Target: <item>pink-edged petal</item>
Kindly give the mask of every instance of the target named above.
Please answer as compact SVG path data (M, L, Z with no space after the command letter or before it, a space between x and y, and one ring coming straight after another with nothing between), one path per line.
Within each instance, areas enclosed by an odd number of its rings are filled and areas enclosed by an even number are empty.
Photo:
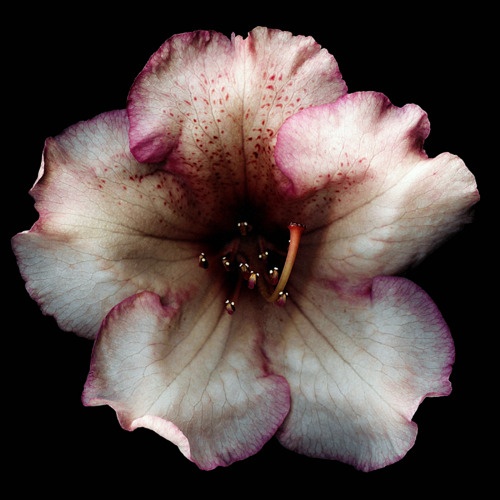
M418 261L448 236L463 226L468 220L469 209L479 198L475 178L460 158L448 152L429 159L422 148L430 129L427 115L416 105L410 104L400 108L392 105L384 95L372 92L348 94L332 104L307 109L290 118L280 129L276 147L277 165L291 182L286 191L293 200L286 209L300 222L307 225L308 231L303 238L303 246L311 248L316 258L307 260L309 274L319 278L353 282L383 274L393 274Z
M285 308L288 319L280 341L267 342L266 346L273 370L286 378L290 386L292 402L291 411L277 435L281 443L291 450L315 457L340 460L365 471L381 468L402 458L414 444L418 428L411 418L425 397L448 395L452 389L449 378L454 360L454 345L447 326L433 302L417 285L403 278L379 277L373 280L371 291L345 301L331 289L325 288L319 283L310 282L305 286L290 289L290 299Z
M166 41L150 59L129 92L128 111L131 124L130 139L132 153L142 162L166 162L165 168L180 175L199 196L202 209L208 218L218 220L221 212L229 212L244 202L265 211L270 198L276 191L275 183L283 178L274 167L273 149L277 131L286 118L307 107L333 101L346 92L346 86L341 77L336 60L310 37L294 36L288 32L260 27L251 31L246 39L235 35L230 39L217 32L199 31L176 35Z
M225 466L254 454L272 437L289 411L289 389L285 379L269 372L265 355L261 352L262 332L253 326L251 319L258 312L247 310L231 317L211 298L198 304L192 304L186 309L184 299L171 296L168 304L163 305L156 294L144 292L124 301L110 312L96 340L89 374L83 394L83 404L93 406L107 404L116 410L120 425L129 431L141 426L151 429L177 445L182 453L202 469L209 470L219 466Z
M199 247L190 241L208 230L202 216L190 210L190 194L179 181L156 165L139 164L128 150L128 122L125 110L104 114L71 127L59 136L47 140L38 179L31 191L40 217L31 230L16 235L11 242L29 293L39 304L44 313L55 316L60 327L90 338L94 337L104 316L117 303L140 290L148 289L162 295L173 289L190 290L208 275L201 275L197 267Z

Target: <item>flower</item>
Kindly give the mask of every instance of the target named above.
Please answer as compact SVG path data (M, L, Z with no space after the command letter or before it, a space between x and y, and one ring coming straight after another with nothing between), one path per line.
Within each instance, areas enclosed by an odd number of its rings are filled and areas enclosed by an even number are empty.
M380 92L348 92L334 57L311 38L257 26L246 38L202 30L173 36L160 47L134 81L124 110L108 112L70 127L45 143L40 173L31 191L40 217L30 230L14 235L12 245L29 294L62 328L94 341L90 370L82 396L84 406L110 405L124 429L148 428L177 445L182 453L202 470L225 466L256 453L273 435L287 448L306 455L342 461L367 472L400 460L414 444L417 428L411 418L425 397L448 395L455 351L448 325L427 293L400 275L470 220L470 208L480 199L474 178L461 159L447 152L430 159L422 147L430 131L427 116L417 105L395 106Z

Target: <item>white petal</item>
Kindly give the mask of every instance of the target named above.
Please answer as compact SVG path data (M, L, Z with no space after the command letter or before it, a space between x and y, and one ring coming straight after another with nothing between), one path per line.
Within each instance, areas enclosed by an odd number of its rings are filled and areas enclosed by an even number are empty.
M454 358L454 346L446 324L436 307L424 292L408 280L388 277L375 279L371 291L345 301L333 291L311 283L299 289L291 289L290 296L295 298L286 305L289 320L278 348L269 343L269 355L274 362L273 369L284 376L290 384L292 401L291 411L278 435L283 445L295 451L316 457L337 459L363 470L376 469L397 461L413 446L418 428L411 419L423 399L428 396L448 395L452 389L449 379Z
M393 274L418 261L449 236L469 221L469 210L479 197L474 177L460 158L446 152L434 158L428 158L421 147L429 132L429 123L426 115L417 105L393 106L383 94L365 92L346 95L333 104L307 109L290 118L280 129L276 150L277 164L293 184L288 191L291 214L296 211L295 220L308 226L308 232L303 237L302 248L310 247L314 258L307 259L308 273L318 278L353 282L383 274Z
M198 269L199 244L190 242L207 232L206 220L190 210L189 193L178 180L157 166L138 163L128 151L128 122L124 111L102 114L92 120L74 125L56 138L47 140L40 176L32 190L41 219L30 229L13 237L13 248L29 292L45 313L55 316L61 328L91 338L95 336L103 318L112 307L125 298L145 289L164 295L171 290L182 289L187 292L209 277Z
M183 454L203 469L211 469L243 459L257 452L274 434L289 410L289 390L285 379L270 372L260 346L261 334L247 311L242 310L231 317L224 312L222 297L213 290L205 300L184 302L173 301L167 306L162 305L157 295L145 292L126 300L114 309L108 317L96 341L90 373L86 383L83 398L84 404L93 406L107 404L115 409L122 426L129 431L141 426L154 430L177 445Z

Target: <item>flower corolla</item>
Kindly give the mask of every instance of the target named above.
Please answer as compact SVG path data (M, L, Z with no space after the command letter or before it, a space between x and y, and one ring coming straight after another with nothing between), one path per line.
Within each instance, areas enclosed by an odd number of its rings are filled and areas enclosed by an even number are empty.
M200 468L207 470L255 455L272 436L288 449L310 456L342 461L366 472L399 461L414 444L418 428L411 418L425 397L448 395L455 350L449 328L433 301L421 288L401 275L469 221L471 208L479 199L474 177L460 158L447 152L430 159L422 148L430 130L427 114L416 105L395 106L379 92L348 92L335 58L310 37L258 26L245 37L209 31L182 33L169 38L149 60L130 88L126 109L109 112L81 122L46 140L39 175L31 191L40 218L31 229L15 235L11 243L28 291L44 313L55 317L60 328L95 341L82 399L85 406L110 405L124 429L148 428L177 445L180 451Z

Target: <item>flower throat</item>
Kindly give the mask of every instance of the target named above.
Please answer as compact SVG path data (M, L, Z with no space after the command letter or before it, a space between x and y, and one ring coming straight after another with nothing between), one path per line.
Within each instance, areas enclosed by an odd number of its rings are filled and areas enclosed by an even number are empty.
M235 280L234 291L231 297L226 300L224 306L228 314L233 314L236 309L235 304L239 296L241 288L245 283L249 290L257 289L266 301L275 303L280 306L285 306L288 295L285 289L296 259L300 241L305 225L291 222L288 226L290 235L288 245L288 250L285 252L260 235L256 236L252 235L252 226L246 222L238 222L237 227L239 235L231 240L224 248L222 253L215 257L215 261L219 260L223 270ZM199 256L199 266L204 269L209 269L209 259L203 251Z

